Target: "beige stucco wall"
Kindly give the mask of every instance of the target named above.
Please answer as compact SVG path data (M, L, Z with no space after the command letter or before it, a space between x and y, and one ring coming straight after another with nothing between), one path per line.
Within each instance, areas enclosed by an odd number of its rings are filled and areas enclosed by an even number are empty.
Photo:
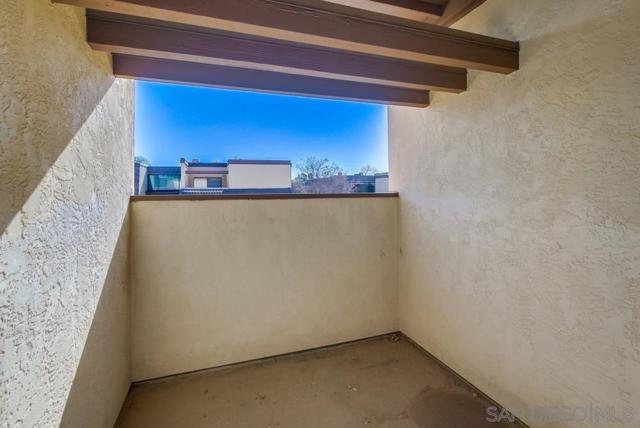
M397 198L356 198L348 199L164 201L135 202L131 205L132 331L132 368L135 381L300 350L391 332L397 330L397 247L396 220Z
M113 427L114 418L118 415L131 382L130 361L130 305L128 279L128 251L129 221L126 217L111 261L91 326L66 404L60 428Z
M109 56L92 51L84 41L84 10L67 6L53 5L48 0L0 0L0 225L0 427L59 427L72 384L91 381L101 387L79 397L74 408L94 417L83 419L83 425L69 424L64 426L101 427L112 426L118 401L123 400L129 378L128 352L122 340L126 324L119 319L110 320L111 328L87 350L85 344L102 291L121 287L126 278L126 269L111 262L122 227L132 187L133 155L133 83L112 79ZM77 373L83 353L103 353L96 361L106 362L107 367ZM122 316L120 296L116 305L101 312L110 316ZM116 251L116 264L127 263Z
M291 187L291 165L281 165L277 164L273 165L263 164L236 164L230 163L228 166L228 187L233 188L248 189L253 188L257 189L262 188L286 188Z
M633 0L490 0L456 25L461 29L521 41L521 70L508 76L470 72L468 92L458 95L434 94L431 107L423 110L397 107L389 108L391 189L400 191L399 216L399 276L400 328L408 335L534 427L640 426L640 24L640 2ZM620 418L633 406L636 416L622 423L582 421L579 406L613 409ZM556 423L544 422L527 412L533 407L567 406L576 411L569 420Z

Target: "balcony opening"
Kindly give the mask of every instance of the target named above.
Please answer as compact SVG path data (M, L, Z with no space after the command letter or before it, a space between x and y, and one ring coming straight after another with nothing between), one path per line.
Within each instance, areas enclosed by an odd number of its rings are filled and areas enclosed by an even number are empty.
M137 81L136 86L136 136L135 193L141 196L173 195L280 194L343 194L388 193L387 106L379 104L291 95L273 94L144 81Z

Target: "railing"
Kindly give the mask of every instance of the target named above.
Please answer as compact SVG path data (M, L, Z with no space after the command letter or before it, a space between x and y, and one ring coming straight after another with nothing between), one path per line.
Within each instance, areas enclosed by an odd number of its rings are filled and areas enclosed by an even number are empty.
M352 340L397 330L397 194L370 194L181 195L132 197L131 228L132 355L134 380L142 380Z

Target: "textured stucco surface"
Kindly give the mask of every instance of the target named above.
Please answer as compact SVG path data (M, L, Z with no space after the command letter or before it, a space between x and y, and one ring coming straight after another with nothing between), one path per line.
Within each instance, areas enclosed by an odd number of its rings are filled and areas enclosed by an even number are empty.
M397 327L397 198L359 198L354 199L166 201L135 202L131 206L132 371L134 380L146 379L337 343L394 331Z
M391 189L400 191L399 216L399 309L401 330L534 427L640 426L640 24L640 2L633 0L490 0L456 25L461 29L521 41L521 70L508 76L470 72L469 90L461 95L434 94L431 106L424 110L394 107L389 109ZM573 413L562 421L544 421L529 412L536 406L547 412L557 406L567 406ZM584 409L612 410L618 418L634 407L635 417L612 422L606 418L581 420Z
M130 350L130 305L128 281L128 244L129 224L127 216L124 222L111 262L93 320L66 404L60 428L90 427L103 428L113 428L114 419L119 413L123 403L123 398L129 388L131 379Z
M2 427L58 427L106 279L132 190L133 148L133 83L112 79L109 56L92 52L84 41L84 9L55 5L46 0L0 0L0 219L2 227L0 239L0 423ZM123 397L122 379L102 378L104 392L82 398L98 407L102 401ZM127 369L129 356L120 354L108 337L100 346ZM113 267L118 274L110 275L107 288L123 283L122 269ZM101 426L95 420L86 426Z

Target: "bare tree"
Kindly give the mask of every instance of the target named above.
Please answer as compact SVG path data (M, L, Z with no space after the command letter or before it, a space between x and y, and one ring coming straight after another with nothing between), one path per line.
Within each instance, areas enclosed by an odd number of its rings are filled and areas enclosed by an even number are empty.
M360 174L367 176L374 175L379 172L378 171L376 168L368 164L364 166L363 166L360 171Z
M350 193L353 189L353 185L349 182L342 169L336 164L331 162L327 159L318 159L314 157L310 157L303 160L296 166L300 172L293 181L293 191L297 193Z
M299 171L299 173L295 180L305 181L335 176L344 173L342 169L336 164L331 162L327 159L320 159L313 157L308 157L296 165Z

